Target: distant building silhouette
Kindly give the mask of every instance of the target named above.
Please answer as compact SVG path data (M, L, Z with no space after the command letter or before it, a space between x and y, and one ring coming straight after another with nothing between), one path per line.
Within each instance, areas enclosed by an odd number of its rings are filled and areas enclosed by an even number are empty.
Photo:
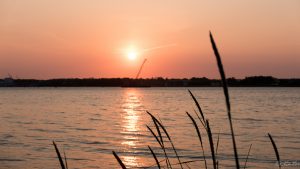
M9 73L8 77L7 77L0 81L0 86L5 86L9 87L10 86L14 86L14 80L10 74Z

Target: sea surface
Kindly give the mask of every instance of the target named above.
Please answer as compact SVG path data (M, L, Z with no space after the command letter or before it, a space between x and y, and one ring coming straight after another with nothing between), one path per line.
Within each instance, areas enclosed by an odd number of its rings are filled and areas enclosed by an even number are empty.
M186 114L187 111L194 117L200 128L207 164L212 168L211 154L206 133L196 115L198 111L186 88L0 88L0 168L27 169L52 169L60 167L52 141L55 141L63 156L65 152L69 169L84 168L102 168L106 169L121 168L111 152L114 151L118 154L125 165L129 168L148 167L155 168L155 161L147 146L152 148L162 166L166 165L163 151L155 139L147 129L146 124L156 132L155 127L146 111L150 112L161 120L173 141L181 162L190 161L182 166L186 168L204 168L203 156L199 140L195 129L191 121ZM233 123L241 166L244 166L249 147L252 144L247 166L251 168L277 168L276 159L272 145L266 133L271 133L277 145L280 154L281 160L285 162L285 168L300 168L300 88L256 88L230 88L230 93ZM224 97L222 88L189 88L199 101L205 116L209 120L213 135L214 147L217 151L217 158L220 168L234 168L233 150ZM167 154L174 168L180 168L175 154L166 137L164 138Z

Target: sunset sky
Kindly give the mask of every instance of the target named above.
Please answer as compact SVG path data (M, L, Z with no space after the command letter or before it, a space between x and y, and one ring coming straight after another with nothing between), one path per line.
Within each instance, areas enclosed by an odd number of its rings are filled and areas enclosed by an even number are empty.
M17 78L36 78L40 79L77 77L81 78L96 77L135 77L138 70L144 59L148 60L140 77L167 77L181 78L200 77L219 78L216 63L209 39L209 30L211 30L221 53L227 75L240 78L253 75L270 75L281 78L300 77L300 0L247 0L243 1L235 0L218 1L190 0L102 0L68 0L64 1L48 0L0 0L0 78L6 77L8 72Z

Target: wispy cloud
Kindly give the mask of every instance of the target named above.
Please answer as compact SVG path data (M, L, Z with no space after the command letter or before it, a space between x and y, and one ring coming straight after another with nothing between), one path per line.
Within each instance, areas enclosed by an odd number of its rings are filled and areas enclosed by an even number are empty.
M144 49L142 49L143 52L156 50L159 49L170 47L174 46L178 46L177 45L176 43L171 43L173 44L169 44L157 46Z

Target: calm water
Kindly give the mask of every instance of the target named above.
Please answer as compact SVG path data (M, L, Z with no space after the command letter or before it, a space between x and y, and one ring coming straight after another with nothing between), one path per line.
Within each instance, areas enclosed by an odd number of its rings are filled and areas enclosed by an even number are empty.
M59 164L52 144L52 140L56 141L61 151L65 150L68 160L69 169L80 168L120 168L112 154L112 150L116 151L128 167L136 167L151 166L155 163L147 147L148 144L154 149L160 160L163 160L163 154L155 140L146 128L146 124L152 127L151 120L144 110L147 110L158 116L166 126L183 161L196 160L188 165L194 169L196 165L204 169L201 148L194 129L185 112L189 111L194 115L195 106L186 88L147 88L143 89L127 88L0 88L0 168L42 168L46 169L59 168ZM272 146L267 136L268 131L273 134L283 160L300 160L300 88L230 88L233 120L242 166L250 144L253 144L248 164L249 168L275 168L275 158ZM221 88L191 88L198 99L206 116L210 120L215 143L219 132L220 141L218 151L218 157L221 168L231 168L234 164L232 147L228 127L228 121L224 102L224 98ZM207 139L202 129L206 156L210 155ZM173 164L177 162L171 148L168 152Z

